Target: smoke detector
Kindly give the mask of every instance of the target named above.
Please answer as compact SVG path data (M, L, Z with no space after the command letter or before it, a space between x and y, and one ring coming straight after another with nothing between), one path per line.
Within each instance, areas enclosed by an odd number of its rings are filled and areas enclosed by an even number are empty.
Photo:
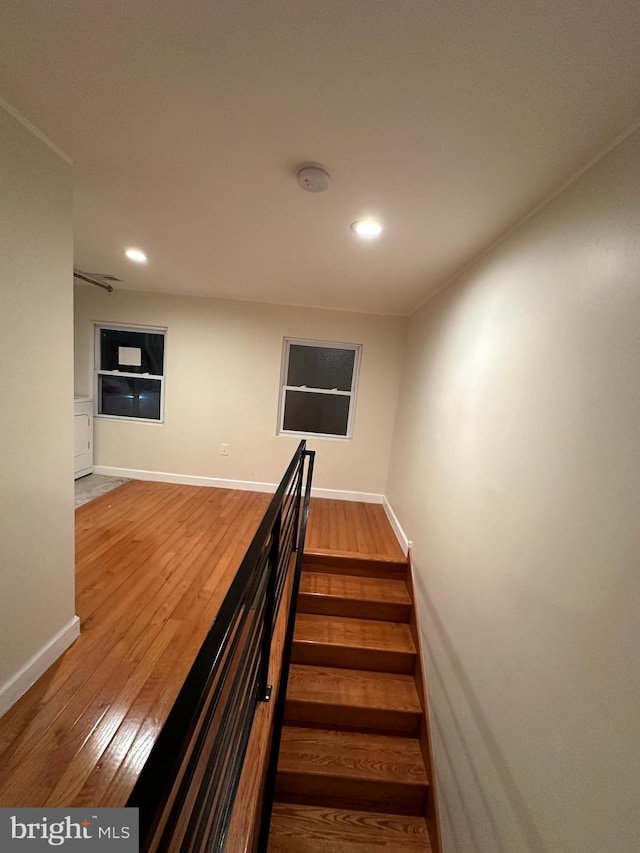
M322 192L328 189L329 181L329 173L326 167L321 164L315 163L305 163L300 166L297 173L297 178L299 186L304 190L308 192Z

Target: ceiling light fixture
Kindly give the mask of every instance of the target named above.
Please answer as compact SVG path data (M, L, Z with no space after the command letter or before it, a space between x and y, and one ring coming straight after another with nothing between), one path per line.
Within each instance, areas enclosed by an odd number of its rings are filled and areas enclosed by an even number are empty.
M364 219L351 223L351 229L359 236L368 239L375 239L382 233L383 227L381 223L375 220L368 219Z
M147 262L147 256L143 251L138 248L131 247L125 250L125 255L133 262L142 264Z

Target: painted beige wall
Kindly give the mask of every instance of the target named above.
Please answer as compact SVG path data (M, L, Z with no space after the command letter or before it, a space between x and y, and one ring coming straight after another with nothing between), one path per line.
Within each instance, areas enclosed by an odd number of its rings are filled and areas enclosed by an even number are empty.
M2 404L0 408L0 445L3 451L0 466L0 688L74 616L72 385L72 198L71 167L0 105L0 363L2 367Z
M400 377L406 319L192 297L174 296L120 290L110 293L88 285L76 286L76 391L86 393L92 388L92 332L94 322L115 322L167 326L166 361L167 367L165 423L161 425L96 419L95 449L97 465L258 482L278 482L300 439L292 436L275 436L283 336L363 344L353 440L310 439L307 446L318 451L315 479L316 487L382 494L385 485ZM220 456L220 444L229 443L229 457Z
M387 494L413 546L427 658L446 853L601 853L637 850L640 838L638 757L640 746L640 203L640 133L636 132L461 278L412 316Z

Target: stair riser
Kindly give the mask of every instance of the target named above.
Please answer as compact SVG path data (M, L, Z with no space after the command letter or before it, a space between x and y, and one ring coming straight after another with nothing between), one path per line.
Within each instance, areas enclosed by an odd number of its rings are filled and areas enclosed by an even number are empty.
M330 806L336 808L354 809L412 815L424 815L428 788L391 782L345 778L333 775L319 776L296 772L278 772L276 786L277 801L319 806Z
M388 672L402 674L413 674L416 654L383 650L375 650L299 642L294 640L292 651L292 662L300 664L381 672Z
M397 580L405 580L407 575L407 566L403 564L378 562L356 559L347 561L327 562L328 559L311 561L306 555L302 570L319 571L327 573L346 575L357 577L366 577Z
M368 731L384 734L416 737L419 733L421 716L418 712L400 711L363 707L353 707L316 702L307 702L287 699L285 706L284 721L285 725L313 726L326 728L330 726L339 729L355 731Z
M347 598L341 598L317 595L301 592L298 597L298 612L332 616L348 617L381 621L388 621L408 624L412 605L396 603L363 601Z

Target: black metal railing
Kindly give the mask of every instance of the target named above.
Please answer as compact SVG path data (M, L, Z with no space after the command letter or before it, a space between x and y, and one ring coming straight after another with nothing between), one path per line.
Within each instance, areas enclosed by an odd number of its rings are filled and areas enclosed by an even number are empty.
M289 572L294 571L292 583L297 597L309 502L314 453L301 441L255 535L132 792L127 804L140 809L140 851L185 851L224 851L226 839L257 703L270 699L271 687L268 682L272 638L282 594ZM277 757L296 603L292 596L286 629L282 671L274 715L274 733L264 798L262 834L268 829Z
M276 782L277 769L291 658L297 603L304 552L315 453L311 451L303 504L298 547L295 562L291 593L288 610L278 691L275 706L269 758L266 772L257 849L257 853L266 853L267 850Z

